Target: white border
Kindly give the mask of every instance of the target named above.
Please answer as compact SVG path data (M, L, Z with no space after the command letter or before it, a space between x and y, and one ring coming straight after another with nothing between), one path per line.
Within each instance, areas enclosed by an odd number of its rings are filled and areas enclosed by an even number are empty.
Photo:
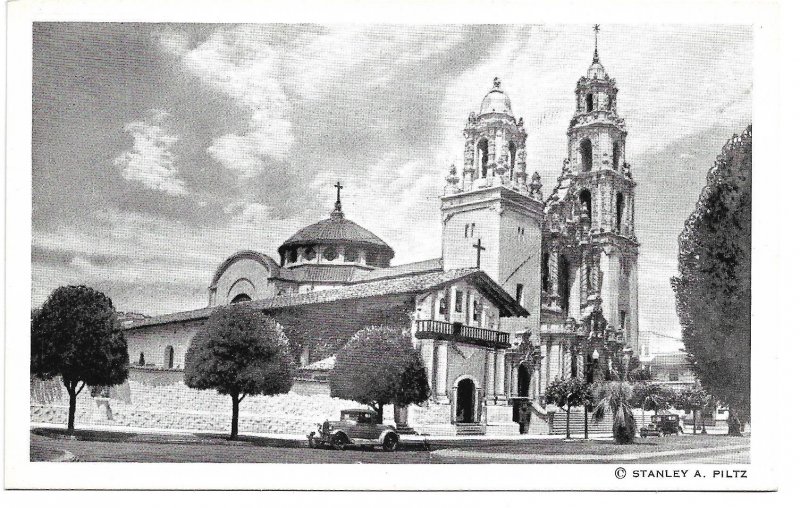
M502 1L486 2L465 1L372 3L351 1L238 2L143 0L132 2L107 1L19 1L8 4L7 156L6 189L6 294L14 297L6 299L5 384L5 488L97 489L209 489L345 489L455 490L464 489L517 490L521 489L578 490L761 490L777 488L776 469L780 435L772 417L784 402L774 388L780 385L777 355L779 339L797 340L782 332L775 308L778 258L776 241L794 228L781 223L781 201L771 197L783 172L798 170L778 163L779 68L778 9L771 2L612 2L588 1L527 3ZM251 22L390 23L605 23L717 23L754 25L754 170L753 365L753 437L748 481L617 481L613 475L616 465L415 465L133 464L29 463L29 399L28 385L31 260L31 21Z

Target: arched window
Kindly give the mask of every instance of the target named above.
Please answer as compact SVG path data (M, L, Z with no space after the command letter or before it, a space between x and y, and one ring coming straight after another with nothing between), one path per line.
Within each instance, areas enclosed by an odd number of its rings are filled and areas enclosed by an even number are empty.
M488 169L488 139L482 139L477 144L479 167L479 174L481 178L486 178Z
M592 168L592 158L593 154L592 145L591 141L587 137L580 142L580 152L583 169L587 171Z
M241 293L234 297L231 301L233 304L241 302L251 301L251 297L245 293Z
M618 232L621 231L621 227L624 208L624 197L621 192L616 194L616 228Z
M138 364L140 366L144 366L145 364L145 357L143 352L140 352Z
M585 205L590 219L591 221L592 215L592 200L591 193L588 189L584 189L579 195L579 199L582 209Z
M316 256L316 251L312 246L311 248L310 246L305 249L304 254L304 258L309 261L315 260Z
M511 170L515 169L515 162L517 150L515 143L511 140L509 143L509 157L510 161L509 162Z
M324 249L323 254L324 258L328 261L332 261L338 257L338 253L335 247L331 246L329 246Z
M590 94L587 94L586 99L587 112L590 112L594 110L594 98L592 93L588 93Z
M617 170L619 165L619 143L620 142L616 141L613 143L612 152L612 157L613 167L616 171Z
M358 259L358 254L357 250L351 247L350 247L346 249L345 248L344 257L345 262L356 262Z
M171 345L166 347L164 357L164 367L171 369L174 367L174 349Z

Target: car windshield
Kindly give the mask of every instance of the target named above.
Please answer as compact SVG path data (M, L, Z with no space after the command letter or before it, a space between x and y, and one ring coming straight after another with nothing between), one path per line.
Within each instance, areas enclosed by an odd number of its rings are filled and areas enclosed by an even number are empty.
M342 421L345 421L354 423L358 423L359 419L359 414L357 413L342 413L341 418Z

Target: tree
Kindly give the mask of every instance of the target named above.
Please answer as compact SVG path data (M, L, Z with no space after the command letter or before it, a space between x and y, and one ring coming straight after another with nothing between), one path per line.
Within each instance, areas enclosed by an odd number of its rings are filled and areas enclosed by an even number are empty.
M647 382L639 382L634 385L631 400L632 407L640 408L644 411L654 411L657 416L660 411L668 409L674 401L675 397L674 391L667 387L655 383Z
M68 430L73 431L77 398L86 385L115 385L127 380L129 362L127 346L112 301L104 294L86 286L62 286L52 292L41 308L32 312L31 323L31 374L46 380L59 375L69 395Z
M545 401L549 404L554 404L562 408L566 408L567 414L567 422L566 439L570 439L570 420L571 408L578 405L586 405L591 399L591 395L588 384L584 380L577 378L570 378L566 379L557 379L550 383L545 392ZM585 434L588 439L588 422L585 422Z
M289 392L293 381L293 366L289 350L289 343L279 324L259 311L244 304L236 304L217 308L192 340L186 355L184 378L187 386L198 389L215 389L221 394L230 396L232 401L231 441L238 437L238 423L239 405L247 395L272 395Z
M672 279L685 347L694 373L707 390L730 408L729 433L740 434L739 421L750 421L751 289L752 129L750 125L741 136L735 136L727 142L707 176L707 183L679 238L679 275Z
M364 328L357 332L344 348L337 353L335 365L330 374L331 396L353 400L371 407L378 413L378 421L383 422L383 405L392 404L402 407L412 404L421 404L429 398L430 390L424 365L419 354L413 347L408 333L398 328L382 326Z
M601 421L607 413L613 417L612 428L615 442L619 444L628 444L633 442L636 430L636 425L630 401L632 394L630 383L612 381L610 382L596 383L593 390L593 397L595 401L593 415L594 421Z
M679 393L676 399L676 407L679 409L692 411L693 421L693 433L697 433L697 412L703 410L711 402L711 398L700 386L695 386Z

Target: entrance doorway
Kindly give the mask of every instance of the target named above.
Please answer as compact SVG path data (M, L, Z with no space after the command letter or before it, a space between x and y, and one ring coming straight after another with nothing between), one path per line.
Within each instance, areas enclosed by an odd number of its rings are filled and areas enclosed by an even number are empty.
M475 423L475 385L473 381L469 379L463 379L458 383L456 393L456 423Z
M531 377L527 367L524 365L520 365L518 370L517 385L518 397L530 397L529 390Z

